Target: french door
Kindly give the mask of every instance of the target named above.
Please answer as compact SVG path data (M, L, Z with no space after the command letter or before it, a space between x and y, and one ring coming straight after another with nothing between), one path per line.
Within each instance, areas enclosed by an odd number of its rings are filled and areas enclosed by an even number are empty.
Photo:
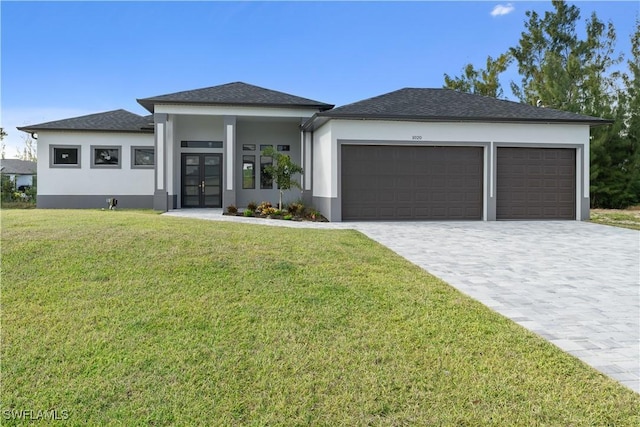
M186 208L218 208L222 207L222 154L192 154L182 153L182 161L181 176L182 180L181 207Z

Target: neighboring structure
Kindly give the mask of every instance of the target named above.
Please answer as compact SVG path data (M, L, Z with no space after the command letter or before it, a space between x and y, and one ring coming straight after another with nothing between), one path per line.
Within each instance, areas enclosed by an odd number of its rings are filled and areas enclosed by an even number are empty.
M403 89L334 109L332 105L242 83L224 85L137 100L153 115L143 117L121 110L18 128L38 135L39 172L38 208L103 208L106 198L117 197L120 207L143 207L163 210L196 207L246 206L250 201L277 201L278 191L262 171L271 160L260 154L269 145L288 154L303 167L302 192L291 191L287 201L304 198L332 221L369 219L402 220L443 219L485 220L508 219L587 219L589 215L589 127L606 124L607 120L442 89Z
M37 163L33 161L29 161L17 159L0 159L0 173L9 177L14 184L16 190L23 191L34 185L34 178L37 172Z

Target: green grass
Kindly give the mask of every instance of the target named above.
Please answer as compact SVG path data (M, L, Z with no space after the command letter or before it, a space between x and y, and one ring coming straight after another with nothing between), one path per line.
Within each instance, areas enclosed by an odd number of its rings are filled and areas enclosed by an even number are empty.
M637 426L640 422L640 396L471 299L355 231L292 229L163 217L149 212L2 210L2 382L0 415L3 425L19 424L7 411L67 411L69 425L294 425L397 426L401 425L514 426Z
M640 210L636 209L632 210L604 210L598 209L591 211L590 220L592 222L637 230L640 230Z

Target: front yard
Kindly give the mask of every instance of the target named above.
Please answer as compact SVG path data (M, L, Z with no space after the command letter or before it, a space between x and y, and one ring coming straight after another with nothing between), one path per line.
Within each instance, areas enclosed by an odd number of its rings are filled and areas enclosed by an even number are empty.
M640 424L640 396L471 299L355 231L296 229L172 218L150 212L92 211L2 210L2 350L1 424L21 424L19 418L56 414L72 425L427 425L566 426L599 425L633 426Z
M590 221L601 224L633 229L640 230L640 206L634 207L623 210L599 209L591 209Z

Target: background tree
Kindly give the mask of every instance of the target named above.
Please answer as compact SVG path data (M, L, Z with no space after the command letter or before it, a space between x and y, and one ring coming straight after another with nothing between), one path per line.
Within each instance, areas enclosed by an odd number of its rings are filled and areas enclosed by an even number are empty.
M615 53L616 33L612 23L604 24L594 12L585 22L585 36L579 36L580 12L578 7L559 0L553 0L553 10L545 12L543 16L534 11L527 11L524 29L516 46L509 48L505 69L514 60L521 80L510 84L512 92L524 103L536 106L539 102L546 107L613 120L613 125L591 128L591 207L623 208L640 201L640 164L638 142L640 120L637 115L640 108L638 97L638 40L640 33L636 30L632 37L632 59L628 61L629 75L622 75L615 67L623 61L623 55ZM465 67L463 76L452 78L445 74L445 86L467 92L493 96L492 87L499 87L497 80L499 74L488 70L501 70L500 61L491 68L489 56L486 70L477 70L470 64Z
M274 160L271 165L265 167L265 173L271 177L277 184L279 191L279 209L283 208L282 200L284 191L289 190L293 187L301 189L299 182L292 177L297 173L302 173L303 171L302 167L294 163L289 156L276 151L271 145L261 152L262 156L270 157Z
M463 75L452 77L445 73L444 78L445 82L444 87L464 92L497 98L503 97L503 91L499 79L500 74L506 70L512 61L512 57L508 54L502 54L495 59L490 56L487 57L485 69L475 69L472 64L467 64L463 69Z
M29 134L28 136L24 137L23 140L24 146L22 150L18 150L17 158L22 160L33 161L37 161L36 146L35 142Z
M3 128L0 127L0 157L1 159L5 159L6 149L6 144L4 141L4 139L7 135Z

